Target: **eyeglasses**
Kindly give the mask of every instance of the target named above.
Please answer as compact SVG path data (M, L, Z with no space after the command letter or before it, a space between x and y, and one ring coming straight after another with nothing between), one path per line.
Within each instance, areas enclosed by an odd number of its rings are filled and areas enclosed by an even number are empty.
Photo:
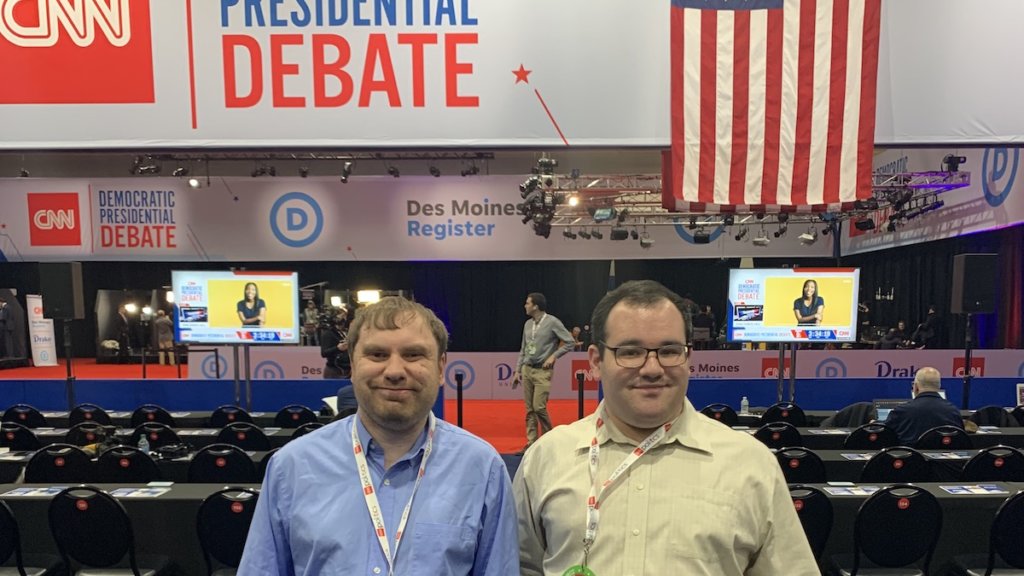
M637 346L630 346L612 347L603 342L600 343L608 350L612 351L616 362L622 368L640 368L646 363L650 353L655 353L660 366L667 368L682 365L687 361L691 346L683 344L676 344L668 345L657 348L648 348Z

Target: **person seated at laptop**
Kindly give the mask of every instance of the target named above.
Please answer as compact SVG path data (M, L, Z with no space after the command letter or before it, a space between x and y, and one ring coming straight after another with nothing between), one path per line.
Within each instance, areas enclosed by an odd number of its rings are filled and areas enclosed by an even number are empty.
M897 349L902 341L899 337L896 328L890 328L877 344L877 349L888 350Z
M901 445L913 446L921 435L928 430L938 426L949 425L963 428L964 424L958 408L940 396L941 377L939 371L932 367L923 367L916 372L912 386L912 400L893 409L883 423L894 430L899 438Z

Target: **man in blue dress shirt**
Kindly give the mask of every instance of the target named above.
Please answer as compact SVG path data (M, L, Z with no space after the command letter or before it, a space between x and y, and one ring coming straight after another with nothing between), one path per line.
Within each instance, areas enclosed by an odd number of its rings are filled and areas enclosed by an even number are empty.
M519 576L517 526L510 480L501 458L489 444L465 431L434 418L431 411L442 382L446 363L447 331L430 309L395 296L358 311L349 333L352 379L359 406L357 414L329 425L289 443L270 461L238 573L248 575L432 575Z

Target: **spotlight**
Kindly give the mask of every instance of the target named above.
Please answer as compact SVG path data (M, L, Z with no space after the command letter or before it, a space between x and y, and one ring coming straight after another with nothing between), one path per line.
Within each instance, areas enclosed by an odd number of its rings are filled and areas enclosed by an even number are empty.
M343 165L340 179L342 183L347 183L353 169L353 162L347 160Z
M854 203L854 208L857 210L877 210L879 206L877 199L873 198L869 198L864 200L856 200Z
M640 237L639 236L638 232L634 227L634 229L630 231L630 235L631 239L636 240Z
M388 174L394 178L396 178L400 177L400 172L398 168L394 166L389 166L387 169L387 174Z
M429 170L430 175L436 178L441 176L441 171L435 166L431 166L430 165Z
M650 238L646 232L641 236L639 240L640 244L643 249L648 249L652 247L655 243L654 239Z
M630 233L626 228L620 226L616 226L611 228L610 234L609 236L610 240L619 241L625 240L629 237Z
M185 176L189 174L189 170L187 167L177 166L172 172L172 176L177 177L181 177Z
M822 227L821 234L824 236L828 236L831 232L831 223L823 228Z
M875 221L871 218L857 220L854 224L857 230L864 231L869 231L875 229Z
M798 238L801 243L805 245L811 245L815 243L818 237L816 229L810 228L807 232L800 234Z
M309 174L309 167L305 166L300 166L298 170L301 178L307 178Z
M521 183L519 187L522 197L525 198L532 192L538 188L540 184L540 179L537 175L533 175L525 181Z
M131 173L136 175L153 174L157 174L161 172L161 167L150 155L142 156L135 156L131 169Z
M468 168L462 170L460 176L465 177L478 174L480 169L475 165L473 165Z
M788 222L789 217L788 213L783 212L778 214L777 219L779 223L784 223Z
M546 175L554 175L554 169L558 164L557 160L547 157L538 159L535 170L537 174Z
M579 204L579 197L574 194L569 197L568 202L569 206L574 207L578 206Z
M188 185L192 188L200 188L201 184L199 179L198 179L194 177L188 179Z
M580 169L578 168L572 168L570 174L570 178L574 180L576 180L580 177L581 173Z
M734 225L735 221L735 219L734 215L730 214L725 216L723 222L725 226L730 226Z
M124 305L126 312L133 314L138 311L138 306L134 303L130 302L125 304Z
M740 241L746 236L747 232L747 228L741 228L737 234L734 237L736 241Z
M693 236L694 244L710 244L710 236L707 232L700 228Z
M591 231L591 236L596 239L603 239L603 234L600 230L595 228Z
M690 216L689 221L688 226L687 224L688 229L692 230L696 229L696 217Z
M30 172L26 169L25 168L21 168L19 172L19 177L23 178L27 178L30 176Z
M774 237L777 238L784 236L788 230L788 225L784 223L780 224L780 225L778 230L773 233Z
M584 229L581 229L578 233L579 237L586 239L590 239L592 237L591 233Z
M756 246L763 247L767 246L771 242L767 235L765 231L762 229L759 235L753 238L751 242Z
M563 231L563 236L566 238L572 239L576 239L577 235L570 230L572 229L567 228L567 229Z
M550 221L543 222L535 222L533 227L536 235L544 237L545 239L549 238L551 232L551 228Z
M890 220L887 225L886 230L891 233L896 231L897 229L897 222L894 220Z
M276 177L276 167L264 164L258 164L251 173L252 178L268 175L272 177Z
M959 170L960 164L965 163L967 160L965 156L960 156L949 154L951 155L946 155L943 159L943 164L945 168L948 172L955 172Z

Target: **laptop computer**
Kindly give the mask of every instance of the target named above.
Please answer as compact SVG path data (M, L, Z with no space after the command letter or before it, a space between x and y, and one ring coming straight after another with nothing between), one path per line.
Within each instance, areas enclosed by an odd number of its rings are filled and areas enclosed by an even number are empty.
M892 409L900 405L909 401L910 400L903 398L905 399L876 399L873 401L877 421L885 421Z

